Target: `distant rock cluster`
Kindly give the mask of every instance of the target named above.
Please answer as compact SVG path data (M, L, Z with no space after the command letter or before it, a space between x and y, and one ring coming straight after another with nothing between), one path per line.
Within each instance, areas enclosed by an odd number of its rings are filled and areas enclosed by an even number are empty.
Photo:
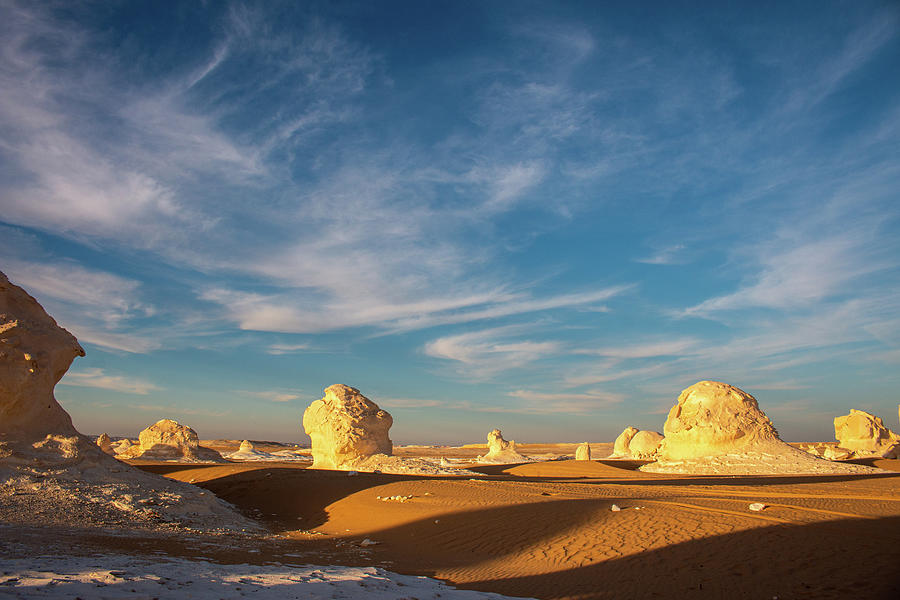
M123 449L116 455L120 458L135 458L161 460L176 460L188 462L225 462L222 457L217 451L199 446L199 437L195 430L170 419L162 419L139 433L139 443Z
M648 430L640 430L632 426L628 426L616 439L614 445L613 454L608 458L629 458L643 460L652 460L656 457L663 435L657 432Z

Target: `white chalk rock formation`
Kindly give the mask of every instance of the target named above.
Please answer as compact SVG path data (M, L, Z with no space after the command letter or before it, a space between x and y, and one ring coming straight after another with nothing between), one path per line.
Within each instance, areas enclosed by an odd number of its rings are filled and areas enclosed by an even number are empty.
M676 404L670 411L664 426L664 438L659 451L659 458L670 461L739 452L746 448L773 444L780 441L774 426L765 414L761 411L755 398L736 387L721 382L701 381L684 390L680 395Z
M38 302L21 288L11 283L4 274L0 272L0 442L24 442L42 439L48 434L71 435L76 434L70 417L54 398L53 389L66 372L74 359L85 354L75 337L59 326L43 309Z
M478 462L503 464L512 463L525 462L529 460L517 452L515 440L508 441L504 439L499 429L494 429L487 434L488 451L485 455L477 457Z
M198 435L194 429L170 419L162 419L139 433L139 444L131 446L127 451L118 453L118 457L160 460L173 460L191 462L223 462L221 455L214 450L200 446Z
M634 435L631 439L628 447L628 451L632 458L643 460L650 460L655 459L660 445L664 438L663 435L657 432L648 430L641 430Z
M853 453L850 451L844 448L832 446L827 446L823 453L823 457L828 460L845 460L853 457Z
M576 448L575 456L575 460L586 461L591 460L591 450L590 446L586 441Z
M634 435L638 433L639 430L635 427L629 426L615 439L613 454L609 458L620 458L629 456L629 445Z
M670 411L664 427L664 436L657 453L657 462L642 466L641 470L651 472L705 474L785 474L870 473L878 471L859 465L838 464L817 458L780 440L772 423L759 407L755 398L736 387L720 382L702 381L685 389L680 395L676 404Z
M75 430L70 417L54 398L53 390L76 356L84 356L84 350L70 333L57 325L36 300L0 273L0 481L5 481L4 498L0 508L7 522L26 516L28 526L37 509L45 525L56 518L67 526L76 521L119 526L177 521L197 527L257 530L257 526L214 497L192 486L140 471L118 461L102 451L98 445Z
M349 469L355 461L380 454L391 456L393 448L389 435L389 430L393 423L391 415L380 408L356 389L342 384L326 387L324 397L313 402L305 411L303 417L303 428L312 441L313 468L328 469Z
M884 426L881 418L861 410L851 409L848 415L841 416L834 418L835 436L839 446L854 453L860 457L875 456L889 458L895 458L900 457L900 435L895 434Z
M104 452L111 455L115 455L115 451L111 440L108 434L103 433L97 438L96 442L97 446Z

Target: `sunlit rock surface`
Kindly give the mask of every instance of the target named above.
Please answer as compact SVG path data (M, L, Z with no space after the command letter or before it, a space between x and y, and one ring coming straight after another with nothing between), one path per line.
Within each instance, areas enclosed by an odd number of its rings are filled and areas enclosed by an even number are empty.
M581 444L576 448L575 459L578 460L588 461L591 460L591 446L586 442Z
M879 470L859 465L837 463L817 458L780 440L772 423L759 407L755 398L736 387L721 382L701 381L684 390L669 413L664 428L664 436L657 453L656 462L641 466L642 471L666 473L709 474L789 474L875 473Z
M132 445L126 450L119 452L117 456L121 458L138 458L150 460L174 460L192 462L220 462L224 461L220 454L214 450L200 446L198 434L190 427L169 419L162 419L140 432L138 444Z
M53 396L54 387L64 375L75 357L85 354L73 335L57 325L36 300L0 273L0 481L4 482L4 510L30 510L31 502L38 501L45 512L100 524L179 522L196 526L256 531L257 526L231 509L227 504L195 487L140 471L109 456L95 443L75 430L70 417Z
M632 458L643 460L650 460L656 457L660 444L664 438L663 435L657 432L648 430L641 430L632 437L628 447L628 451Z
M477 458L478 462L499 463L511 463L524 462L528 459L516 451L516 442L513 440L508 441L504 439L499 429L494 429L487 434L488 452L484 455Z
M313 468L330 469L339 469L356 461L380 454L392 456L393 445L389 437L389 430L393 423L391 415L380 408L356 389L342 384L326 387L324 397L313 402L305 411L303 417L303 426L312 443Z
M71 436L76 434L70 417L54 398L53 389L67 371L75 357L84 356L84 351L73 335L59 326L44 310L38 302L21 288L13 284L0 271L0 441L25 441L41 439L48 434Z
M861 410L851 409L848 415L841 416L834 418L835 437L840 447L852 452L861 457L866 456L876 456L888 458L895 458L900 456L900 436L885 427L881 418Z
M635 427L629 426L615 439L613 453L609 458L621 458L629 456L629 445L631 440L639 430Z
M664 439L659 449L659 459L664 460L678 460L737 452L752 446L766 445L780 441L774 426L767 416L760 410L756 399L738 388L721 382L702 381L685 389L680 395L675 406L671 409L664 426Z
M113 446L112 442L108 434L103 433L97 438L96 442L97 446L104 452L111 455L115 455L115 450Z

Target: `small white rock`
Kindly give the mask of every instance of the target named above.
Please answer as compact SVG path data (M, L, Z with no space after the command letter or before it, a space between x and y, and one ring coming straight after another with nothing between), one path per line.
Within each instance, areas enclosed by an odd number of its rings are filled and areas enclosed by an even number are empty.
M762 503L751 503L749 506L749 510L758 512L764 510L767 506L766 504Z
M610 510L613 512L618 512L622 510L618 505L614 504L612 506L611 504Z

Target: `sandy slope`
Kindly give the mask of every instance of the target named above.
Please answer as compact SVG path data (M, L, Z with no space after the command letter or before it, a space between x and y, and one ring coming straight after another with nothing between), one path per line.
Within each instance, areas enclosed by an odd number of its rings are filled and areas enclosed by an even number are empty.
M876 476L691 477L644 473L633 470L639 463L631 461L560 461L520 465L475 467L483 478L423 477L314 471L295 464L276 465L144 466L148 470L197 483L282 531L288 539L280 542L316 556L309 562L379 566L399 572L434 576L463 587L518 596L546 598L900 598L900 570L895 556L900 533L900 475L888 471ZM747 509L753 501L769 505L760 513ZM898 469L898 461L879 461L878 467ZM360 546L364 539L376 540L376 545ZM614 503L623 509L617 513L609 510Z

